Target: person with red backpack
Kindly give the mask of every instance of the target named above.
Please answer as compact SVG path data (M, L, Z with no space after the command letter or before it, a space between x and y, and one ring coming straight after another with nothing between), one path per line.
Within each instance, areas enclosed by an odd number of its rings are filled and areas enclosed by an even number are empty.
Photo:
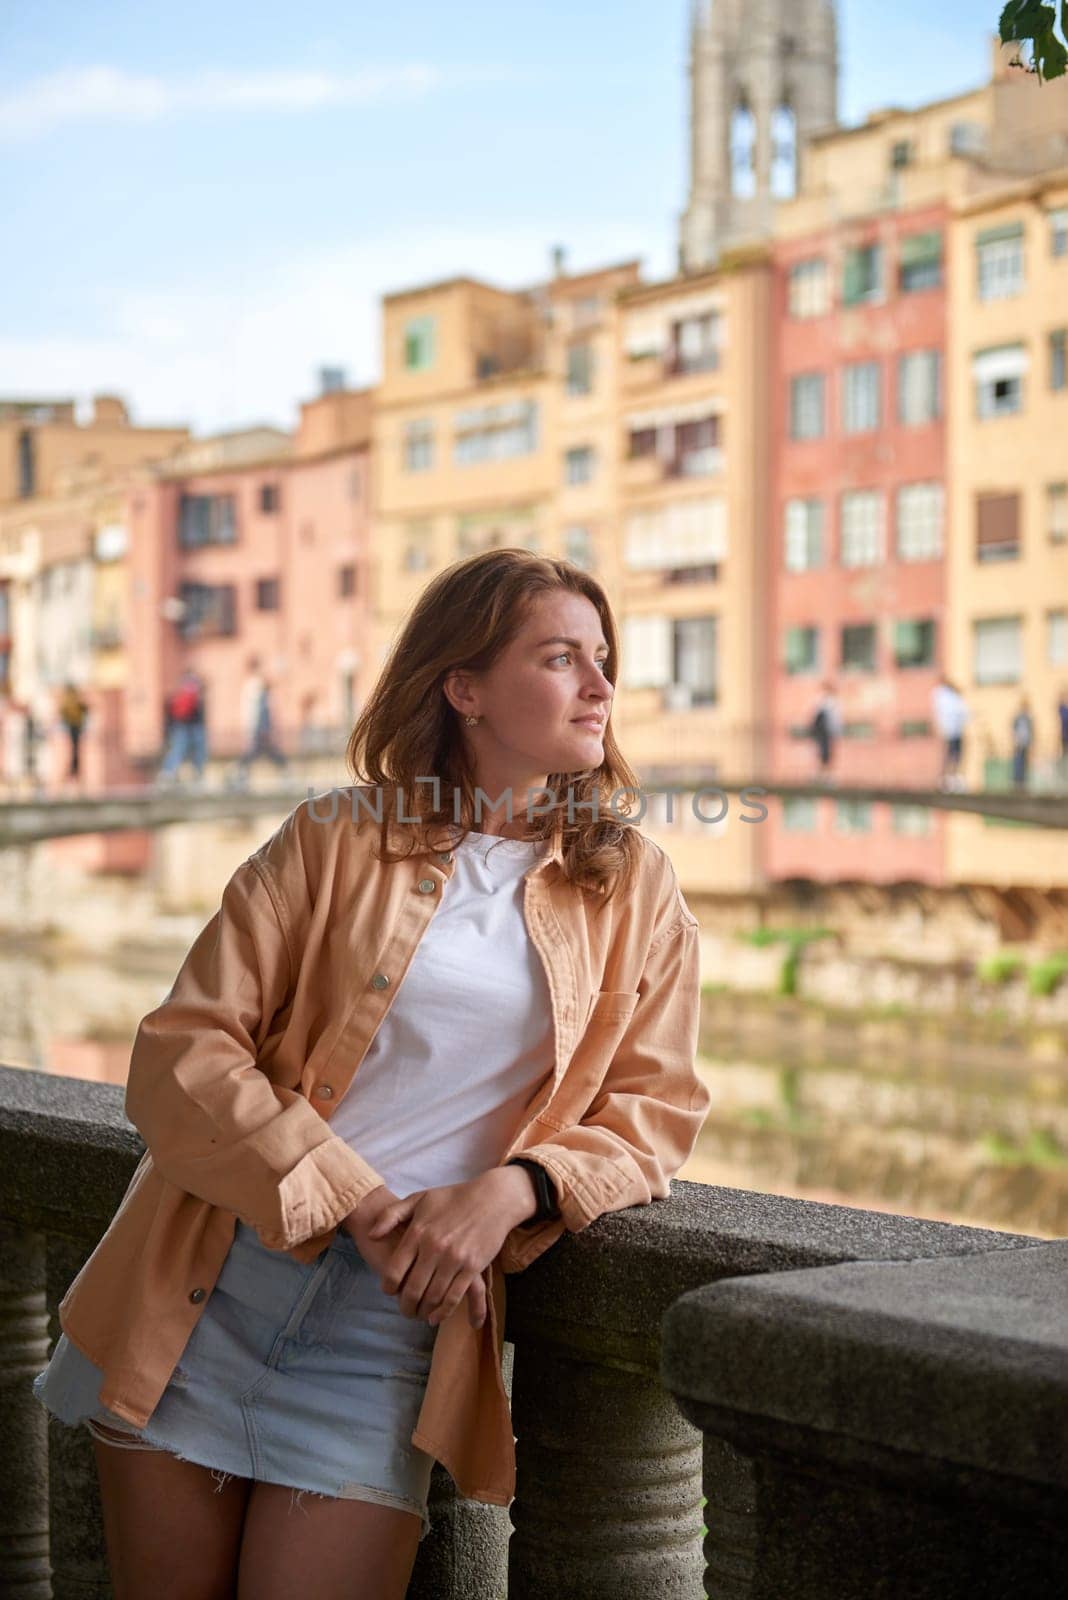
M160 772L160 780L174 780L187 759L193 767L195 781L200 781L203 776L207 755L203 681L194 671L188 669L182 673L177 687L165 701L165 753Z

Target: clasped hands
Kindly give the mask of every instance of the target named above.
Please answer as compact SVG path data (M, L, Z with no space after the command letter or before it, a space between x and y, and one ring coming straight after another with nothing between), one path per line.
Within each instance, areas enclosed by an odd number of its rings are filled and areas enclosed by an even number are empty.
M363 1258L379 1276L383 1291L397 1296L402 1313L439 1326L466 1298L470 1325L481 1328L488 1314L483 1270L496 1257L511 1229L534 1214L536 1201L529 1175L520 1165L495 1168L467 1182L426 1189L400 1199L383 1185L369 1192L340 1224L352 1237Z

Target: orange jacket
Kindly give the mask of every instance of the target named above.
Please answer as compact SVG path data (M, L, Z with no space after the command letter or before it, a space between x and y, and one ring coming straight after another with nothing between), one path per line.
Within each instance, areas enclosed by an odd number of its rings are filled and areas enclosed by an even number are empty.
M240 1216L268 1246L309 1264L329 1244L343 1218L382 1179L330 1126L330 1113L342 1097L392 1001L450 876L452 855L423 849L396 865L377 861L379 826L355 803L358 791L342 789L300 806L232 876L219 909L192 946L168 995L139 1025L132 1055L124 1109L148 1146L108 1229L60 1303L60 1327L104 1373L100 1403L140 1427L155 1409L222 1268ZM506 1505L514 1493L514 1437L501 1372L505 1273L523 1269L568 1230L577 1232L603 1213L668 1196L670 1179L692 1150L711 1098L694 1071L699 1005L698 932L667 855L644 835L636 884L607 903L568 882L552 845L525 876L524 912L528 933L547 970L554 1028L555 1064L500 1158L522 1153L540 1161L554 1180L562 1218L511 1232L485 1274L490 1312L482 1329L471 1328L463 1303L438 1329L424 1400L412 1441L446 1466L463 1496ZM411 832L390 818L390 841Z

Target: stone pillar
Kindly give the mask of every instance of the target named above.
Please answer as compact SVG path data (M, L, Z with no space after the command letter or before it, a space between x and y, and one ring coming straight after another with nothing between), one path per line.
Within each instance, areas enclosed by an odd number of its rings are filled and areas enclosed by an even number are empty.
M704 1518L707 1530L704 1546L707 1592L718 1600L746 1600L754 1593L753 1582L756 1569L758 1535L756 1482L753 1462L724 1440L706 1434L703 1453L703 1476L705 1501Z
M508 1600L617 1600L624 1595L642 1596L642 1600L703 1600L701 1543L701 1438L662 1389L655 1374L635 1364L613 1364L610 1348L596 1356L532 1337L517 1344L512 1420L517 1436L517 1492L511 1513L514 1527L509 1554Z
M0 1221L0 1441L0 1592L10 1600L49 1600L47 1416L32 1394L31 1379L47 1360L47 1324L45 1294L45 1236Z
M83 1426L66 1426L53 1417L47 1417L48 1430L50 1525L53 1600L112 1600L97 1476L91 1436ZM51 1350L60 1333L56 1306L89 1254L91 1246L59 1235L48 1236L47 1289ZM33 1400L43 1419L47 1413Z

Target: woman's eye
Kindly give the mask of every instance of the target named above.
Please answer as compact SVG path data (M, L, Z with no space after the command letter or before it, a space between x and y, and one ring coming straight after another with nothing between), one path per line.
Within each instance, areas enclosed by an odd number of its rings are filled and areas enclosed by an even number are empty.
M597 659L596 663L603 673L608 663L608 657L602 657ZM565 659L570 659L571 652L564 652L553 659L553 661Z

